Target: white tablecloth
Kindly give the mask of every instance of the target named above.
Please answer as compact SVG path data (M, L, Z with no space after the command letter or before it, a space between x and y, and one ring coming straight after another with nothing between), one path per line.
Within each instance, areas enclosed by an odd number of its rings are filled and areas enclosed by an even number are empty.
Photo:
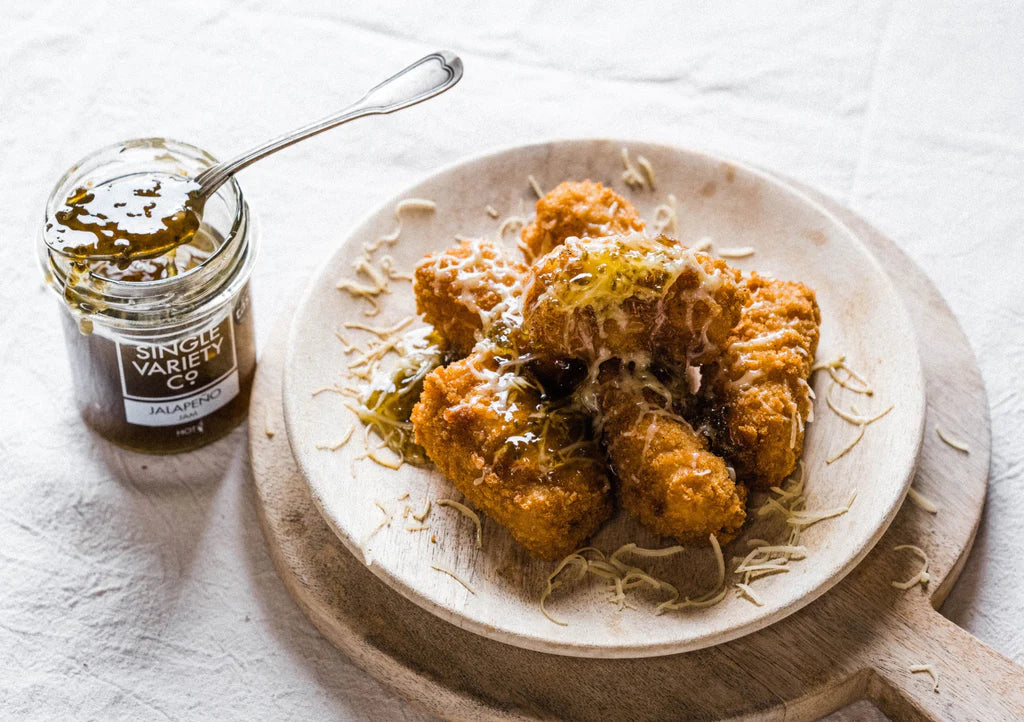
M262 222L264 244L253 286L259 335L264 341L283 299L301 285L357 217L414 179L444 164L491 147L560 136L614 135L696 146L764 165L825 191L866 216L910 254L940 286L976 348L992 411L993 463L985 520L966 570L943 611L1010 658L1023 662L1024 437L1019 433L1022 413L1024 166L1024 13L1013 3L803 3L706 3L675 11L670 3L524 2L501 8L478 2L400 4L227 2L153 3L31 3L6 0L0 4L0 237L3 418L0 459L0 717L95 719L419 718L421 713L355 668L303 618L276 577L258 528L248 478L244 428L199 454L157 459L115 450L84 429L71 402L68 368L54 300L35 267L34 244L45 198L57 175L86 152L124 138L159 135L191 141L222 157L337 108L384 76L432 49L449 46L465 58L466 79L448 95L412 110L332 131L244 171L240 181Z

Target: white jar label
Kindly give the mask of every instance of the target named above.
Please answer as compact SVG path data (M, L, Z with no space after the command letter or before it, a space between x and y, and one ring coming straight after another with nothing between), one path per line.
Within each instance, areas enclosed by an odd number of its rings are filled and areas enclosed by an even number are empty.
M232 314L228 313L217 325L167 344L145 345L117 344L117 354L127 423L145 426L175 426L199 420L224 406L239 394L239 383Z

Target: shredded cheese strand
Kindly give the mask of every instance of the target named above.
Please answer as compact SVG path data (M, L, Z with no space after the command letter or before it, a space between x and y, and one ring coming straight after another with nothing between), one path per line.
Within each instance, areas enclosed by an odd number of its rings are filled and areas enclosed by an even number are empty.
M432 506L432 502L428 500L424 509L419 515L415 514L412 515L412 518L419 522L424 522L427 517L430 513Z
M677 197L673 194L669 194L666 201L655 208L653 224L655 231L659 234L664 234L672 236L678 235Z
M636 608L627 602L626 591L643 586L669 593L670 597L657 605L654 614L660 614L668 610L709 607L720 602L725 598L728 588L725 584L726 569L724 557L716 536L712 534L709 539L716 562L716 584L709 592L694 598L688 597L679 602L679 590L672 584L653 575L644 569L627 563L622 558L625 554L648 558L665 558L685 551L684 547L678 545L657 549L639 547L636 543L625 543L608 556L595 547L584 547L573 552L561 560L548 578L540 599L540 610L548 620L560 626L567 626L568 622L553 618L545 606L554 591L564 585L566 581L577 582L589 574L609 582L611 594L608 601L617 605L619 610Z
M858 430L857 434L851 442L830 457L826 459L826 464L829 465L841 458L851 451L864 437L866 430L867 424L858 424Z
M729 259L740 259L755 255L755 248L749 247L723 248L718 251L717 255L722 258Z
M965 443L952 438L946 435L941 427L937 423L935 427L935 432L942 442L957 450L966 454L970 454L970 447Z
M642 155L637 155L637 164L643 172L650 190L655 191L655 176L652 164L650 162L647 158Z
M929 583L930 577L928 573L929 561L928 555L919 547L912 545L899 545L894 548L894 551L909 550L913 552L921 558L923 562L921 569L912 577L904 582L892 581L891 585L895 588L902 590L907 590L918 584L925 586Z
M735 586L741 594L741 596L745 596L758 607L764 606L764 603L761 599L748 584L740 583L736 583Z
M826 459L826 464L831 464L845 456L864 439L867 426L881 419L893 410L893 405L873 416L865 416L860 414L855 407L851 406L849 411L841 408L832 400L833 392L837 386L857 394L873 396L874 390L864 377L846 363L846 356L841 354L832 360L812 365L811 373L825 369L829 375L831 382L825 396L826 405L835 414L848 423L858 427L856 435L850 442ZM845 378L839 374L840 370L846 374Z
M938 693L939 685L939 680L938 675L933 665L929 664L925 664L921 665L914 665L908 668L911 673L926 673L932 678L933 684L932 692Z
M438 506L446 506L456 510L470 519L474 522L476 531L476 546L478 549L482 548L482 525L481 520L478 514L463 504L457 501L449 499L441 499L436 502Z
M530 174L526 177L533 191L538 199L540 199L545 195L539 184L533 175Z
M468 591L475 596L476 594L472 587L465 581L458 576L454 571L437 565L431 565L432 569L447 575L454 579Z
M933 502L911 486L908 490L908 496L914 504L928 513L935 514L939 511L939 507Z
M390 293L389 280L411 280L411 276L394 272L392 256L385 255L378 259L373 258L377 252L383 245L392 246L399 240L402 228L402 215L408 211L423 211L434 212L437 204L427 199L409 198L397 203L394 210L396 226L392 232L379 237L374 242L363 242L361 254L351 263L357 278L344 278L337 281L336 288L369 303L370 308L364 311L365 316L376 316L380 310L378 296L384 293ZM369 282L357 280L360 276L365 277Z
M624 183L630 188L634 190L642 190L646 188L648 184L647 180L640 172L630 159L628 149L622 146L621 153L621 158L624 169L621 176Z
M335 444L317 444L315 448L319 450L328 450L333 452L336 451L345 445L349 441L353 434L354 430L354 424L349 426L347 431Z
M813 524L847 513L856 498L856 490L851 495L850 502L844 507L822 510L807 510L805 493L806 487L806 468L801 459L796 473L779 486L770 489L771 494L755 512L760 518L769 514L780 514L790 531L787 541L782 544L772 544L762 539L751 539L746 543L753 548L736 566L733 572L742 576L742 580L734 585L741 596L756 604L760 600L752 597L743 587L748 587L752 591L751 582L764 576L789 572L789 562L806 559L810 551L800 543L802 532Z

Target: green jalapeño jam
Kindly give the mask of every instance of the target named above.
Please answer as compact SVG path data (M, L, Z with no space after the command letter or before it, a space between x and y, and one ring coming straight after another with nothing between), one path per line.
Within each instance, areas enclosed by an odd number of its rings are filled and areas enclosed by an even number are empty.
M215 162L211 156L192 146L158 138L123 142L81 160L60 180L49 199L38 251L46 279L59 295L61 319L69 355L75 402L86 424L110 442L146 453L175 453L199 447L225 435L245 417L256 363L253 317L249 284L255 253L255 236L249 210L238 184L231 179L201 204L192 178Z

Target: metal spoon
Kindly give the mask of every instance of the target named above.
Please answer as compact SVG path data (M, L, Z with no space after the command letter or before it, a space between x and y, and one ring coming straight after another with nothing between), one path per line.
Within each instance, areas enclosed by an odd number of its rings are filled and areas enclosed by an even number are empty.
M463 66L459 57L448 51L437 51L422 58L371 89L359 100L339 112L257 146L228 161L210 167L191 180L176 177L139 179L135 176L120 178L94 189L77 191L64 210L56 214L57 222L49 225L45 237L46 245L57 253L81 261L115 260L121 262L158 256L190 240L198 228L206 200L235 173L274 152L349 121L366 116L391 113L431 98L453 87L463 76ZM140 190L140 183L150 186Z
M262 144L245 152L233 159L208 168L194 179L200 186L200 197L207 198L231 176L256 161L281 149L337 126L365 116L391 113L431 98L451 88L463 77L463 66L460 57L448 51L437 51L422 58L371 89L358 101L339 112Z

